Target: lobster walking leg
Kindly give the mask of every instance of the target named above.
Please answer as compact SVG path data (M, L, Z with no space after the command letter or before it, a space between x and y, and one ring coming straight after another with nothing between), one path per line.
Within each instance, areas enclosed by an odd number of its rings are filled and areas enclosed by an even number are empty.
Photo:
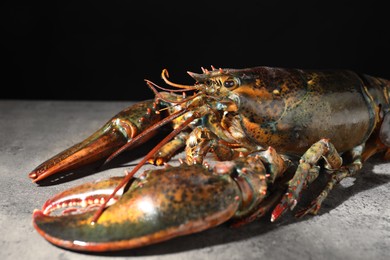
M223 142L221 140L217 135L205 127L199 126L193 130L190 134L187 142L185 151L187 163L191 164L198 163L202 163L204 158L210 150L212 151L217 158L221 161L231 160L239 156L239 151L229 146Z
M325 167L331 170L335 170L339 169L342 165L342 159L338 153L333 145L326 139L321 139L321 140L312 145L304 155L302 156L294 177L290 180L287 192L283 197L281 201L275 208L272 213L271 221L276 221L289 207L291 211L294 209L300 198L301 193L304 187L307 186L308 182L312 182L318 175L318 171L316 167L317 162L323 157L326 161L326 165Z
M169 161L177 152L179 150L185 147L186 142L188 135L188 133L183 131L181 133L174 137L174 139L164 145L153 157L148 160L149 163L155 165L160 166Z
M329 179L325 187L317 197L311 202L309 206L301 210L296 213L296 217L302 217L308 214L317 214L320 208L322 203L334 186L346 177L350 177L356 174L362 167L361 155L362 155L364 144L356 147L351 151L352 153L353 161L346 166L329 172Z

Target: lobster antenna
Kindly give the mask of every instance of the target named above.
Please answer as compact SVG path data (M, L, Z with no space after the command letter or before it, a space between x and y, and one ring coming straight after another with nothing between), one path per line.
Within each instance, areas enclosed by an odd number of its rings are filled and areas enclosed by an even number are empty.
M169 75L167 69L163 69L162 73L161 74L162 79L166 82L165 83L171 86L179 88L186 89L194 90L197 88L193 87L195 86L185 85L174 83L168 80Z
M181 104L190 100L193 99L193 98L186 98L185 96L185 92L188 91L192 91L192 89L178 90L172 90L163 88L150 81L146 79L145 80L146 82L148 87L153 91L158 98L159 99L168 103L177 104ZM162 97L162 96L155 88L155 87L162 88L160 89L172 92L183 92L183 99L178 101L170 100L166 98ZM194 97L195 99L196 95L194 95Z
M157 88L165 91L174 92L178 92L191 91L197 89L194 87L191 89L168 89L160 86L149 80L145 79L145 80L148 84L150 88L150 85L152 85Z
M95 213L93 216L91 223L93 225L97 222L99 218L102 214L105 208L107 203L113 198L119 189L120 189L130 181L138 170L157 152L160 148L168 142L187 126L189 124L195 119L201 117L197 114L199 113L195 113L187 119L180 125L169 134L161 141L134 167L130 173L123 178L123 179L117 186L111 194L104 202Z
M181 90L171 90L163 88L152 82L146 79L145 80L146 82L148 87L152 90L157 98L168 103L180 104L181 103L186 102L186 100L178 101L172 101L165 98L157 91L155 87L160 88L160 89L172 92L179 92L190 91L189 89Z
M178 101L170 100L161 96L160 92L156 92L158 91L154 88L154 83L148 80L145 80L149 88L151 88L154 93L155 93L158 98L159 99L168 103L175 104L181 104L189 101L199 96L199 93L194 94L193 96L189 97L188 98L184 96L184 98L183 99ZM190 91L193 89L188 89L184 90L175 90L177 91L181 91L185 95L185 91Z

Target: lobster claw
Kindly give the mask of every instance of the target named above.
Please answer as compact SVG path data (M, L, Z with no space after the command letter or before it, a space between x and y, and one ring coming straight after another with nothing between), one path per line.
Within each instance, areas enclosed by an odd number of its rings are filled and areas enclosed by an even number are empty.
M42 180L55 173L72 170L84 165L101 160L109 156L141 132L151 125L157 122L160 118L160 114L150 112L156 107L153 99L132 105L119 113L112 118L100 129L83 141L54 156L41 164L32 171L28 176L35 182ZM144 140L152 137L155 132L151 132Z
M128 249L147 245L170 239L179 236L201 231L218 225L233 217L240 204L240 189L228 175L214 175L202 165L181 165L181 167L172 167L147 171L137 179L133 179L128 188L122 195L117 195L118 201L107 207L96 223L91 224L97 206L105 200L119 182L121 178L111 179L101 182L85 184L59 194L45 204L42 210L36 210L33 215L33 224L37 231L50 242L58 246L74 250L87 251L104 251ZM52 215L57 208L66 209L59 215ZM82 209L74 209L74 205L83 205Z

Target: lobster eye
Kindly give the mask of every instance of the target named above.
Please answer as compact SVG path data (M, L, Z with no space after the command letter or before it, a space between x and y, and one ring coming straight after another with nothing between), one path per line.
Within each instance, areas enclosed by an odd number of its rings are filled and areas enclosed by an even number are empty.
M228 79L223 83L224 87L225 87L229 89L234 88L238 86L238 81L234 79Z

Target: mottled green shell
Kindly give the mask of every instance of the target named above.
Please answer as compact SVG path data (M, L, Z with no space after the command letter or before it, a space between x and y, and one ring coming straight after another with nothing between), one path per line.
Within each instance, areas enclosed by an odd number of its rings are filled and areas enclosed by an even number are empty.
M239 113L241 117L242 126L247 135L253 142L265 146L272 146L280 152L298 154L303 153L314 143L322 138L329 138L339 151L347 151L360 144L364 143L373 130L375 123L375 105L367 96L364 84L358 75L350 71L305 71L294 69L284 69L259 67L248 70L234 70L234 76L240 78L241 85L232 91L239 96Z

